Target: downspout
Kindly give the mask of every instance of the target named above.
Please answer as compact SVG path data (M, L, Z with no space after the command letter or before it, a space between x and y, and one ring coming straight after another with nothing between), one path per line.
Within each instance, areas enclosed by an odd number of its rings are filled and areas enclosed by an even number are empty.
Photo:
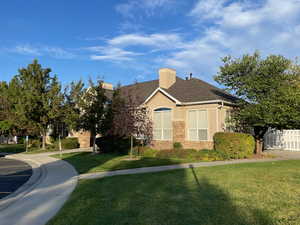
M224 101L221 101L221 106L217 106L216 113L217 114L216 117L217 128L217 132L221 131L220 130L219 117L219 109L222 109L224 105Z

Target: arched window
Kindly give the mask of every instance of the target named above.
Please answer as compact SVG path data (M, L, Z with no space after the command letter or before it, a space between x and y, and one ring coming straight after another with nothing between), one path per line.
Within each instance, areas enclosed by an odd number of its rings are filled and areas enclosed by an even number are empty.
M171 109L169 108L157 108L159 109L155 109L153 113L153 140L172 140L172 128Z

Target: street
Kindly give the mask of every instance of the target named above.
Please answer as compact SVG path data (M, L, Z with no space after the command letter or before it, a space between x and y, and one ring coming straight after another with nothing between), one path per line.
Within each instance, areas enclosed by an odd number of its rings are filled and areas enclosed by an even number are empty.
M14 192L28 180L32 174L32 170L30 166L27 164L21 161L11 159L1 158L0 159L0 199Z

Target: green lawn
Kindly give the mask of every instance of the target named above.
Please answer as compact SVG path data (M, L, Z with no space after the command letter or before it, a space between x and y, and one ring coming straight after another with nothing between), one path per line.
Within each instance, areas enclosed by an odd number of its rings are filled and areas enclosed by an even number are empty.
M300 161L281 161L279 162L253 163L190 169L184 169L148 174L126 175L90 180L81 180L70 198L58 214L50 221L47 225L101 225L226 225L300 225Z
M26 152L25 146L22 144L0 144L0 152L11 153L19 153L34 154L48 152L53 152L57 151L58 153L58 149L48 149L44 150L35 148L30 148L28 152Z
M4 144L0 144L0 152L11 153L17 153L24 152L25 150L25 148L23 144L7 144L9 145Z
M134 168L146 167L176 164L199 161L201 160L189 159L183 159L175 158L169 159L150 157L142 157L136 160L125 160L129 158L129 155L122 156L115 154L107 154L109 153L94 155L90 153L85 152L83 153L67 153L62 155L62 159L66 160L68 162L73 165L80 174L84 173L88 173L104 171L113 170L127 169ZM56 158L60 158L60 155L55 155Z

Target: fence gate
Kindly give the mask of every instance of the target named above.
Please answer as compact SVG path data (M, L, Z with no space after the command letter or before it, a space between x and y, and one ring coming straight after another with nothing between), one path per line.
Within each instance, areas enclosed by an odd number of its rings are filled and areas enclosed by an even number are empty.
M300 151L300 130L281 130L283 131L276 130L272 130L267 132L264 139L264 144L266 149L278 149L285 150Z

